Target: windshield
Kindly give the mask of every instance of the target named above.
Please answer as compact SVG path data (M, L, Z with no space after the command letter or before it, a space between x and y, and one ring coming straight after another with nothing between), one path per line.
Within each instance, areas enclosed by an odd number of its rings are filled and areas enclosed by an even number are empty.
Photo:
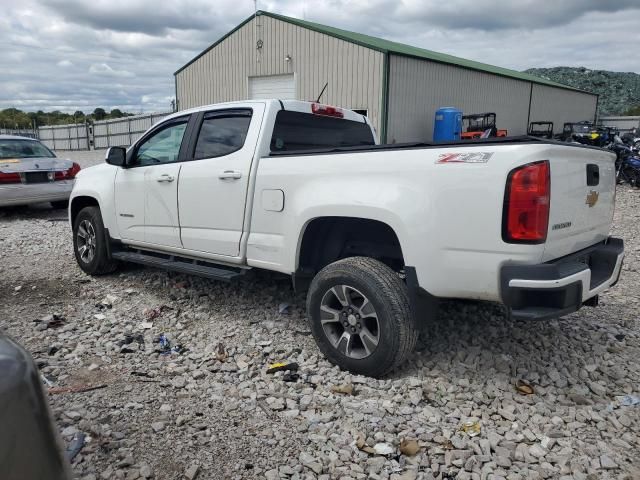
M0 159L21 158L47 157L51 158L55 157L52 151L38 141L32 140L8 139L0 139Z

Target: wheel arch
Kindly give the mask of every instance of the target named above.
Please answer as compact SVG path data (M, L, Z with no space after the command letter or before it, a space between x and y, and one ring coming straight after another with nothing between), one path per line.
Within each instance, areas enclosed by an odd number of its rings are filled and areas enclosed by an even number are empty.
M299 235L296 253L296 271L294 275L294 283L297 289L306 289L312 277L325 266L335 261L349 257L360 256L378 259L396 271L402 270L405 261L399 235L390 224L379 219L351 216L327 216L312 217L304 225Z
M86 195L80 195L72 198L69 209L69 219L72 229L78 214L83 208L90 206L95 206L100 208L99 201L94 197Z

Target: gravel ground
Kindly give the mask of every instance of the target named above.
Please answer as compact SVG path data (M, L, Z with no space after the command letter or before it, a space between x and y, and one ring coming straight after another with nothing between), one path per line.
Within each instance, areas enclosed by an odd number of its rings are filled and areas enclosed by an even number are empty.
M82 168L85 168L104 162L104 159L106 152L105 148L100 150L82 151L55 151L57 157L69 159L79 163Z
M0 326L30 350L54 387L102 386L93 391L48 394L63 440L69 443L77 432L88 434L88 442L73 461L73 471L82 479L142 478L393 479L640 479L640 405L629 405L640 393L639 343L640 194L623 186L618 191L614 233L625 238L627 255L620 284L601 296L600 308L585 308L560 320L530 323L508 320L497 306L457 302L448 302L440 319L429 327L418 351L406 365L383 381L351 375L328 364L319 354L306 323L303 298L294 294L288 282L268 274L252 275L240 284L228 285L172 273L128 266L111 275L92 279L79 270L72 255L70 230L62 212L42 207L0 210ZM280 360L299 363L299 378L265 372L269 364ZM161 355L154 340L162 333L188 351ZM519 379L531 385L535 393L524 396L513 387ZM47 325L53 314L62 318L61 326ZM288 312L279 313L281 303L291 304Z

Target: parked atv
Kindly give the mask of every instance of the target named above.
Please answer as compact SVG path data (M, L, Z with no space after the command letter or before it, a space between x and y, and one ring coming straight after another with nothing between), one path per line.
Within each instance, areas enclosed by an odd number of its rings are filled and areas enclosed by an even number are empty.
M554 126L553 122L547 121L539 121L537 122L530 122L528 130L528 135L541 138L553 139L553 130Z
M617 183L626 183L633 187L640 188L640 154L633 148L627 145L616 135L613 142L607 147L616 154L616 159L615 163Z
M462 117L464 131L461 135L461 140L475 139L491 137L507 137L507 130L498 130L496 126L496 113L481 113L479 114L474 114L466 115Z
M559 139L563 141L580 143L585 144L590 144L591 138L591 131L593 127L593 122L584 121L582 122L570 122L564 123L562 135L560 133Z

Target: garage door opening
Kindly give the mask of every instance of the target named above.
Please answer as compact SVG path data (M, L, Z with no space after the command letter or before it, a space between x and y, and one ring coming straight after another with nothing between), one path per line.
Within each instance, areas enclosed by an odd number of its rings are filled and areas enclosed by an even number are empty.
M267 76L249 77L248 94L249 99L265 99L274 98L283 100L288 99L296 99L295 83L294 74L287 74L285 75L277 75Z

